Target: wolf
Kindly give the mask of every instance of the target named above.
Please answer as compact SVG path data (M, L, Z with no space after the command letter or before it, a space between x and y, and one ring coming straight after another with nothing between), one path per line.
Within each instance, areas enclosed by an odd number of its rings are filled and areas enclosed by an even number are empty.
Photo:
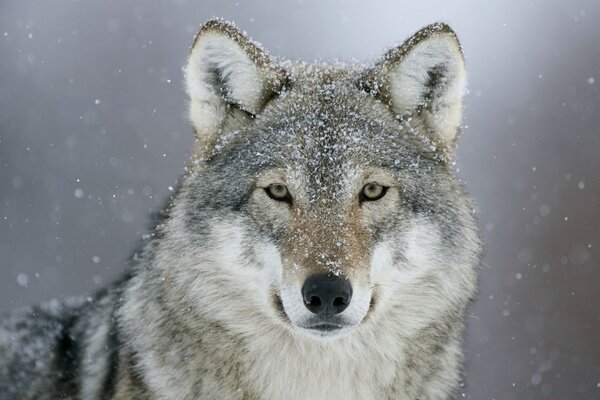
M462 337L466 310L475 293L482 248L472 205L454 171L453 161L465 89L465 69L460 43L451 28L441 22L427 26L371 64L291 62L273 57L230 23L214 18L200 28L190 52L184 80L189 94L189 114L196 138L187 172L148 238L134 255L125 278L87 298L61 303L57 301L11 313L0 326L0 399L211 399L244 400L367 399L422 400L447 399L456 394L461 381Z

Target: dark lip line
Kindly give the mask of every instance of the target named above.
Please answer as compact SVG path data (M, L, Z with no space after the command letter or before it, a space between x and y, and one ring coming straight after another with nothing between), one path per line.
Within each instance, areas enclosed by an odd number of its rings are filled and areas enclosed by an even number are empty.
M328 323L318 323L320 324L315 324L308 326L303 327L303 328L311 330L324 331L331 331L340 330L346 327L346 326L338 324Z

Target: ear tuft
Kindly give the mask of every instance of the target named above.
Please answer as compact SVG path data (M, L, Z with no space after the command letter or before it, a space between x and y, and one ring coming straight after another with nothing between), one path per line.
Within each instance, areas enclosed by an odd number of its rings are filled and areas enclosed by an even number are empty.
M400 46L388 51L382 59L364 75L361 83L363 88L388 104L394 114L403 119L411 118L436 138L447 148L453 146L462 118L462 99L465 89L466 77L461 47L454 31L447 24L437 23L423 28Z
M267 53L256 43L250 40L231 23L218 19L213 19L202 25L194 40L186 69L186 84L190 99L190 116L202 148L211 148L218 139L218 134L234 129L238 125L259 114L267 103L284 88L287 80L287 72L276 66Z

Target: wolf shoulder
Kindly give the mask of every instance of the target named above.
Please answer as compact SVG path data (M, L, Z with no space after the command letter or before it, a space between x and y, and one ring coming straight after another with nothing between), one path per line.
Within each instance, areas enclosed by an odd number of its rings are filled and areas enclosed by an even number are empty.
M109 319L110 312L104 295L92 297L71 299L64 301L55 300L39 305L27 307L0 316L0 400L17 399L32 399L39 400L60 398L65 399L78 398L80 376L85 370L85 357L90 347L89 338L92 330L105 334L107 330L102 328ZM102 350L107 350L103 343Z

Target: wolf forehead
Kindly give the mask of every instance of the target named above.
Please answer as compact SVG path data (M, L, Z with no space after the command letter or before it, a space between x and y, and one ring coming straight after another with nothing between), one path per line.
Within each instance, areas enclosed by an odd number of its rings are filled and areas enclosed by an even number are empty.
M359 165L362 169L372 166L403 170L415 167L415 160L423 160L423 164L439 165L445 160L429 138L396 118L385 104L371 96L361 88L363 66L358 64L297 64L287 63L286 68L289 74L285 89L271 100L260 114L253 117L253 121L221 136L214 147L207 161L211 163L234 165L239 170L240 160L244 160L243 168L254 173L273 168L311 172L310 176L321 181L335 173L342 175L355 171Z

